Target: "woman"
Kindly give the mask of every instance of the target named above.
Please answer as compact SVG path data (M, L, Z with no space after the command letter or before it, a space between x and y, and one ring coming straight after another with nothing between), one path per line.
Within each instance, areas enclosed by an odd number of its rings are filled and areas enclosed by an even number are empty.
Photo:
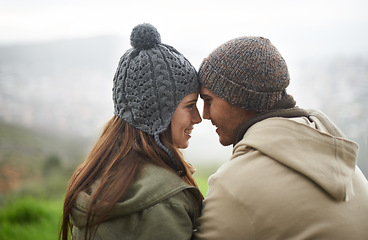
M160 35L151 24L141 24L134 28L130 38L132 47L121 57L113 82L114 117L107 123L101 136L86 160L74 173L69 183L65 198L61 231L61 239L66 240L70 230L74 240L85 239L191 239L194 223L199 214L203 198L192 176L193 169L183 158L178 148L187 148L193 125L202 122L196 106L199 88L196 71L183 55L172 47L161 43Z

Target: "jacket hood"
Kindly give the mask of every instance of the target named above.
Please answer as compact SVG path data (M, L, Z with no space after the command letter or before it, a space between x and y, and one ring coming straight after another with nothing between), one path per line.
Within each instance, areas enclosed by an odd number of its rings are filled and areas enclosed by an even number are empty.
M259 122L250 127L245 134L243 140L236 144L233 151L233 158L237 156L248 147L256 149L264 154L302 174L310 179L327 192L335 199L341 201L347 201L353 197L354 193L352 184L352 180L355 169L358 149L358 145L355 143L346 139L341 132L326 116L319 112L315 111L309 111L309 117L285 118L269 118Z
M118 202L108 215L106 220L119 216L129 215L155 205L165 199L172 196L185 189L197 189L193 186L191 186L186 183L177 175L173 172L158 166L151 164L146 164L140 172L137 179L129 188L124 197L124 201ZM96 181L91 188L91 194L84 191L79 193L71 213L72 224L78 227L84 227L86 224L87 214L92 198L91 196L97 189L99 181Z

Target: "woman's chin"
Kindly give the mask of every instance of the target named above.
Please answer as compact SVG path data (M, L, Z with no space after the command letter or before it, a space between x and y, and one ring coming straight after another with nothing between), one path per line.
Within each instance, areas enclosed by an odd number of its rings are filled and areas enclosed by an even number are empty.
M184 149L188 148L189 144L189 142L185 142L187 143L182 143L177 145L178 148L180 149Z

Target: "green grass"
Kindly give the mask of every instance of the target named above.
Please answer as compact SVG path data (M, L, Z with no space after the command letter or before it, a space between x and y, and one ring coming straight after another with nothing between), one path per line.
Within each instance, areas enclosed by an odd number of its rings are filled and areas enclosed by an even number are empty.
M45 240L53 240L58 239L58 234L62 210L62 200L42 200L29 197L23 197L13 202L6 203L0 210L0 239L9 240L32 240L36 239Z
M208 189L208 178L207 176L199 175L197 176L196 174L195 178L197 185L204 197L206 196Z

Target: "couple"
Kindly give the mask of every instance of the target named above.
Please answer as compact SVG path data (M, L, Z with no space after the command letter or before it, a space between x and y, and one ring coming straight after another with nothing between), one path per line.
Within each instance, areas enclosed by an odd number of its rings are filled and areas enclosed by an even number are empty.
M289 75L285 61L268 39L260 37L243 37L231 40L217 48L203 61L198 73L185 57L174 48L162 43L156 28L149 24L142 24L134 27L130 38L132 47L121 58L113 82L114 116L107 124L89 156L75 172L70 181L65 198L61 237L66 240L70 232L74 240L83 239L145 239L170 240L195 239L368 239L368 183L356 164L358 146L345 138L338 128L320 112L300 109L286 90L289 83ZM179 148L186 148L194 125L202 121L196 106L199 93L204 102L203 118L210 119L217 128L220 143L224 146L234 144L233 155L209 180L209 189L205 201L192 176L193 167L184 160Z

